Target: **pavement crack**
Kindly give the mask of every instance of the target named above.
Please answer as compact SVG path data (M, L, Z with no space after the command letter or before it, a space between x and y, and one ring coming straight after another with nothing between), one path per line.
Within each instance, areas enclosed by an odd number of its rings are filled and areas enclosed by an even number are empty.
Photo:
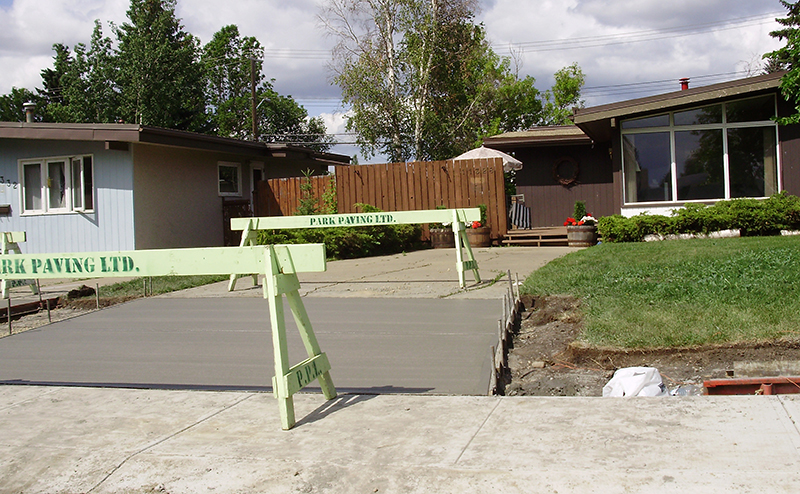
M791 412L787 407L785 402L783 398L779 394L778 401L783 409L787 417L791 422L798 436L800 436L800 427L797 421Z
M480 432L498 407L502 400L498 399L495 405L492 409L487 415L481 424L471 437L460 453L457 458L454 462L454 466L458 464L463 455L469 447L475 438Z
M126 457L117 465L94 486L86 492L91 493L101 486L115 473L133 458L171 439L193 428L230 409L251 398L255 394L250 394L242 398L186 426L132 453Z
M20 406L20 405L40 399L41 397L49 395L58 391L58 389L53 389L36 396L19 401L14 402L10 403L6 406L0 407L0 411L3 411Z

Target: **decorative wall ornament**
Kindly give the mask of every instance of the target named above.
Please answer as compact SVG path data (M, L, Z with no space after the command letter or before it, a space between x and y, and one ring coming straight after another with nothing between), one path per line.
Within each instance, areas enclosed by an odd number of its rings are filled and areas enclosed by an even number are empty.
M555 180L562 185L566 187L570 187L577 184L580 171L579 163L573 158L569 156L562 156L556 160L553 166L553 175Z

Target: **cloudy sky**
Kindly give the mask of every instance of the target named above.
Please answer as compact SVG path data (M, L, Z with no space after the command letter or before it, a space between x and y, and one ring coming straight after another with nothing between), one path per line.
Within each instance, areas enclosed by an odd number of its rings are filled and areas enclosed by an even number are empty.
M587 76L584 97L587 106L678 90L678 78L690 76L692 87L738 78L757 72L761 55L781 45L767 34L778 26L773 19L786 13L777 0L483 0L476 19L484 24L495 52L506 57L514 51L522 75L533 75L541 91L550 87L555 70L577 61ZM237 24L242 35L257 37L266 49L264 71L280 93L293 95L313 116L323 115L331 133L343 133L343 110L338 101L339 89L330 85L327 64L332 41L325 36L316 17L322 0L178 0L177 13L186 29L205 43L224 25ZM71 46L89 42L95 19L101 19L106 35L112 35L108 22L125 23L129 0L0 0L0 94L8 93L12 87L41 88L40 70L52 66L52 44L61 43ZM332 151L352 155L356 151L350 146L338 146Z

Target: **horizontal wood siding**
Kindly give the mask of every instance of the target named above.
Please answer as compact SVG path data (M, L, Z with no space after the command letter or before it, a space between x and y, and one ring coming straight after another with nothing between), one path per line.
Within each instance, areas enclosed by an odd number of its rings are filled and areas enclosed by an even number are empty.
M12 182L12 187L3 186L0 192L0 203L11 205L12 214L0 216L0 231L27 231L27 242L21 245L22 253L56 253L100 251L131 250L135 248L133 205L133 166L130 154L123 151L105 151L103 142L58 141L36 141L4 139L0 153L0 175ZM21 216L20 187L14 188L13 183L19 183L18 159L71 156L91 153L93 157L95 196L95 211L90 213L48 214Z

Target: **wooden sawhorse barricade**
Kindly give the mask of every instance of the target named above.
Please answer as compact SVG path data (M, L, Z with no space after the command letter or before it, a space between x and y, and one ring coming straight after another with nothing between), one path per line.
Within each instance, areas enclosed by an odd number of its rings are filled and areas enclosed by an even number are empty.
M15 232L0 232L0 255L4 256L22 254L19 243L26 241L26 231L17 231ZM4 299L8 299L8 290L11 284L4 277L0 282L0 298ZM17 280L20 284L14 286L22 286L25 284L29 285L34 295L39 293L38 287L34 281L27 278L23 280ZM7 259L1 262L12 263L12 260Z
M455 235L456 263L460 288L466 288L465 272L472 270L477 284L481 282L478 266L465 232L465 224L481 220L480 208L469 208L467 209L443 209L389 212L270 217L231 218L231 230L242 230L241 246L252 246L257 244L257 231L262 230L371 226L386 225L436 223L451 223ZM233 291L238 278L249 275L253 275L253 284L257 285L257 276L248 272L238 271L231 275L228 290Z
M305 244L243 247L151 250L60 254L22 254L11 256L12 262L0 262L0 275L4 280L79 277L86 278L132 276L207 275L226 275L232 272L261 273L265 275L264 296L268 301L274 351L275 375L273 379L273 392L279 403L282 428L288 430L295 424L293 395L314 380L318 380L325 398L329 400L337 396L329 371L331 367L326 355L321 351L299 293L298 272L321 272L327 269L324 244ZM285 294L309 357L297 365L289 367L283 300Z

